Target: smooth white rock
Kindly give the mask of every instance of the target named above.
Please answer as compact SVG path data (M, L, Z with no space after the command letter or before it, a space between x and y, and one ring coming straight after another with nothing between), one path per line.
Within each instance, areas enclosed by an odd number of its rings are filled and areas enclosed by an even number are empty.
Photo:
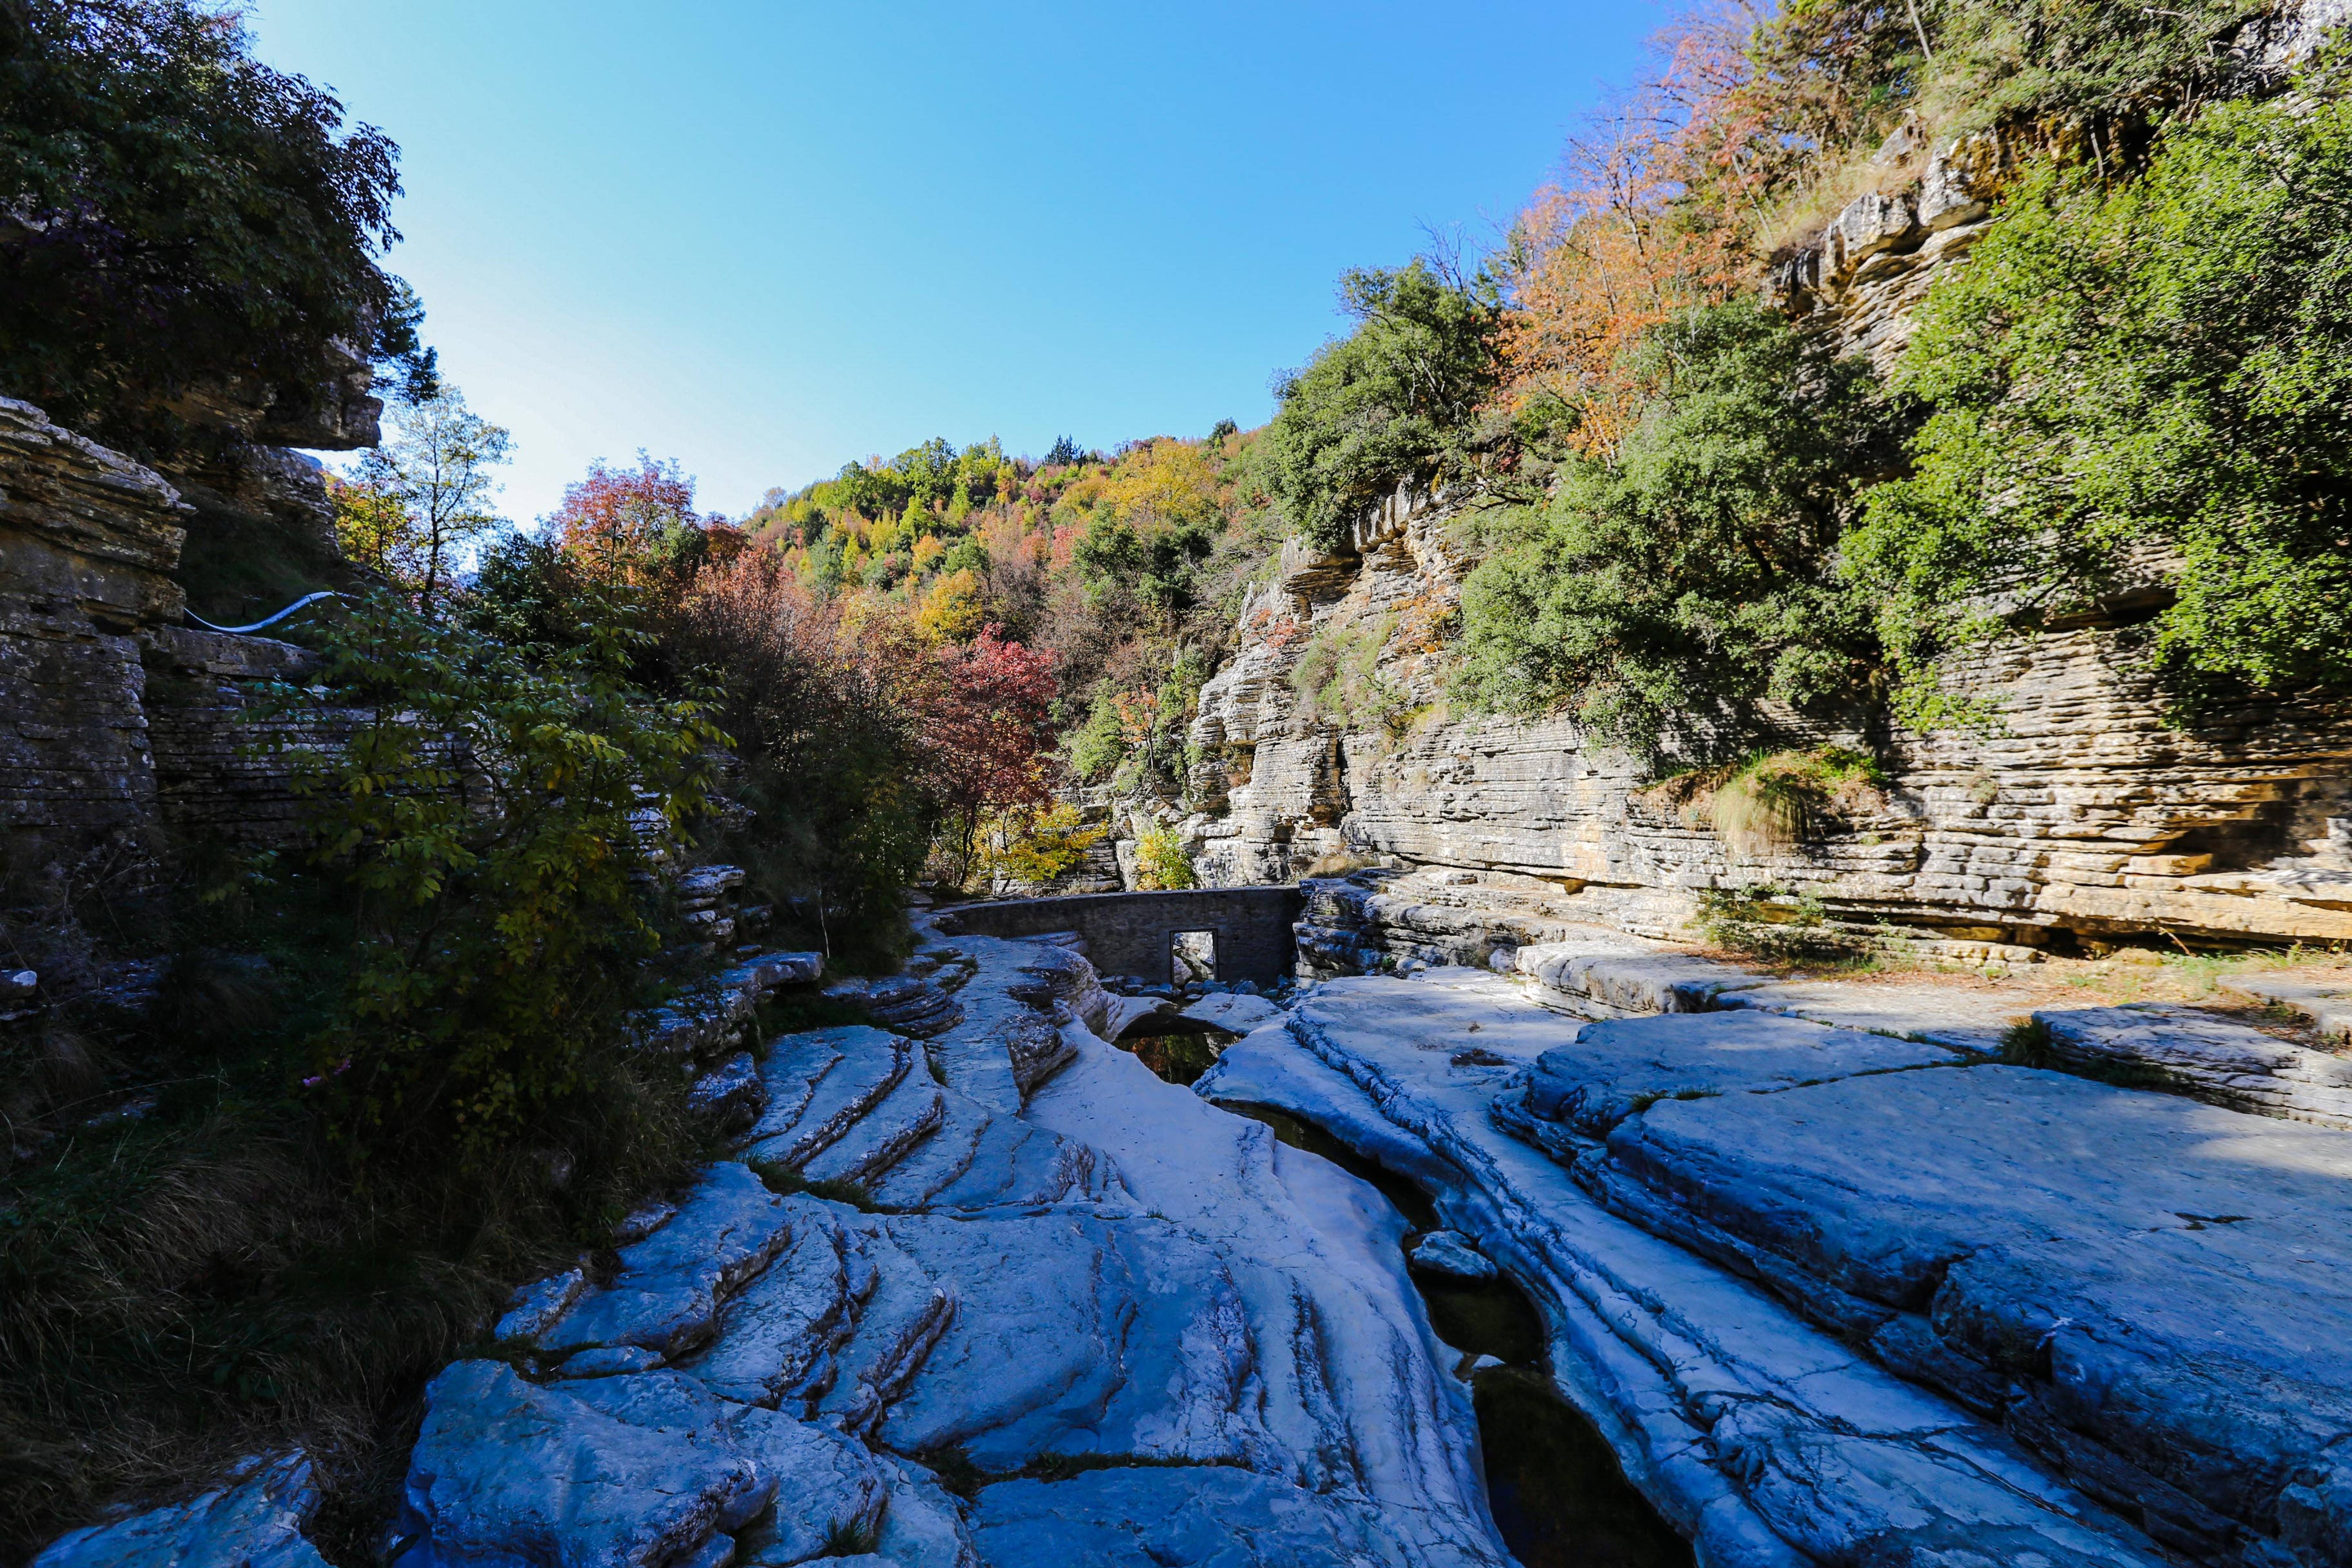
M299 1452L272 1460L247 1460L229 1486L112 1522L75 1531L57 1540L33 1559L32 1568L326 1568L325 1561L301 1532L320 1501L308 1458Z
M1407 1253L1412 1264L1420 1268L1458 1278L1481 1279L1496 1278L1496 1265L1478 1252L1467 1237L1458 1232L1442 1229L1426 1232L1415 1238Z
M1244 1034L1281 1017L1283 1010L1272 1002L1254 994L1227 993L1204 996L1181 1009L1180 1016L1235 1034Z

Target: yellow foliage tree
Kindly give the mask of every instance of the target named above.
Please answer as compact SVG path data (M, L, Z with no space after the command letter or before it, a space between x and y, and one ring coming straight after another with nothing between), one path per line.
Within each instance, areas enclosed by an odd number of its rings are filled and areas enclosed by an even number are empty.
M935 641L961 641L979 632L986 615L979 583L971 569L963 568L938 578L922 595L916 610L916 625L924 637Z

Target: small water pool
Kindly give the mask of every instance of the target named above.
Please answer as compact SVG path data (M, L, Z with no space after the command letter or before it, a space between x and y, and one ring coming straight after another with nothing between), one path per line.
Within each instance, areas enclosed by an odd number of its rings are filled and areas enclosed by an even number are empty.
M1498 1531L1523 1568L1694 1568L1694 1552L1626 1479L1612 1449L1589 1421L1559 1394L1546 1371L1546 1338L1540 1315L1523 1292L1506 1279L1468 1280L1414 1268L1409 1270L1440 1340L1468 1356L1493 1355L1507 1364L1478 1371L1471 1379L1492 1514ZM1276 1107L1220 1100L1223 1109L1266 1123L1280 1142L1326 1158L1381 1190L1416 1232L1437 1227L1438 1218L1429 1196L1412 1182L1363 1157L1324 1129Z
M1116 1042L1119 1048L1129 1050L1163 1080L1190 1087L1212 1068L1223 1048L1240 1036L1162 1014L1141 1021Z

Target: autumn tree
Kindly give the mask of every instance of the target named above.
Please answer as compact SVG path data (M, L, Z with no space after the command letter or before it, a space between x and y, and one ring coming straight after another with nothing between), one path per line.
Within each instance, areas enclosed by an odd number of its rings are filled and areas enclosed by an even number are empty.
M600 581L639 584L689 580L710 546L709 531L726 527L723 517L702 517L695 511L694 484L674 460L656 460L641 449L635 469L614 469L597 459L585 478L568 486L556 510L544 521L560 545Z
M1742 10L1700 11L1676 24L1659 40L1660 66L1650 81L1605 108L1567 143L1558 174L1518 216L1499 264L1509 300L1496 336L1503 364L1500 400L1532 435L1559 438L1578 453L1613 454L1637 414L1643 390L1628 369L1633 349L1650 331L1684 311L1728 300L1748 284L1747 235L1735 206L1752 198L1762 172L1750 150L1759 121L1742 98L1753 73L1748 48L1754 18Z
M940 802L960 879L971 868L981 819L990 811L1043 803L1049 794L1054 700L1058 689L1054 654L1000 637L1000 627L990 624L969 647L949 645L936 654L942 679L923 726L931 756L930 773Z
M369 563L415 597L419 608L428 614L481 540L509 526L490 504L499 484L491 472L509 458L509 433L471 412L456 386L440 382L431 396L393 405L384 443L363 455L336 497L339 534Z
M920 873L939 814L924 721L944 682L940 667L904 618L885 614L850 616L843 601L820 595L799 581L772 550L755 549L702 566L673 613L666 640L673 661L714 681L743 770L730 787L755 814L735 853L775 892L803 901L812 938L831 952L878 952L898 922L899 891Z

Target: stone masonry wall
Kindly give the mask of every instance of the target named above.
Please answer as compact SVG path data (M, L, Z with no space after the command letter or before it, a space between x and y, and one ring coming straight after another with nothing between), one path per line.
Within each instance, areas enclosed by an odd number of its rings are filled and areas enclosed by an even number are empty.
M154 472L58 427L30 405L0 398L0 823L11 859L22 863L111 842L126 846L148 834L158 820L152 758L144 704L143 635L177 617L183 600L170 575L184 539L177 493Z
M1164 982L1170 974L1171 937L1179 931L1209 931L1214 934L1216 978L1269 984L1288 977L1293 968L1293 924L1300 913L1302 895L1291 887L1118 893L971 904L943 911L934 922L942 932L1012 938L1072 931L1085 940L1088 956L1097 972Z

